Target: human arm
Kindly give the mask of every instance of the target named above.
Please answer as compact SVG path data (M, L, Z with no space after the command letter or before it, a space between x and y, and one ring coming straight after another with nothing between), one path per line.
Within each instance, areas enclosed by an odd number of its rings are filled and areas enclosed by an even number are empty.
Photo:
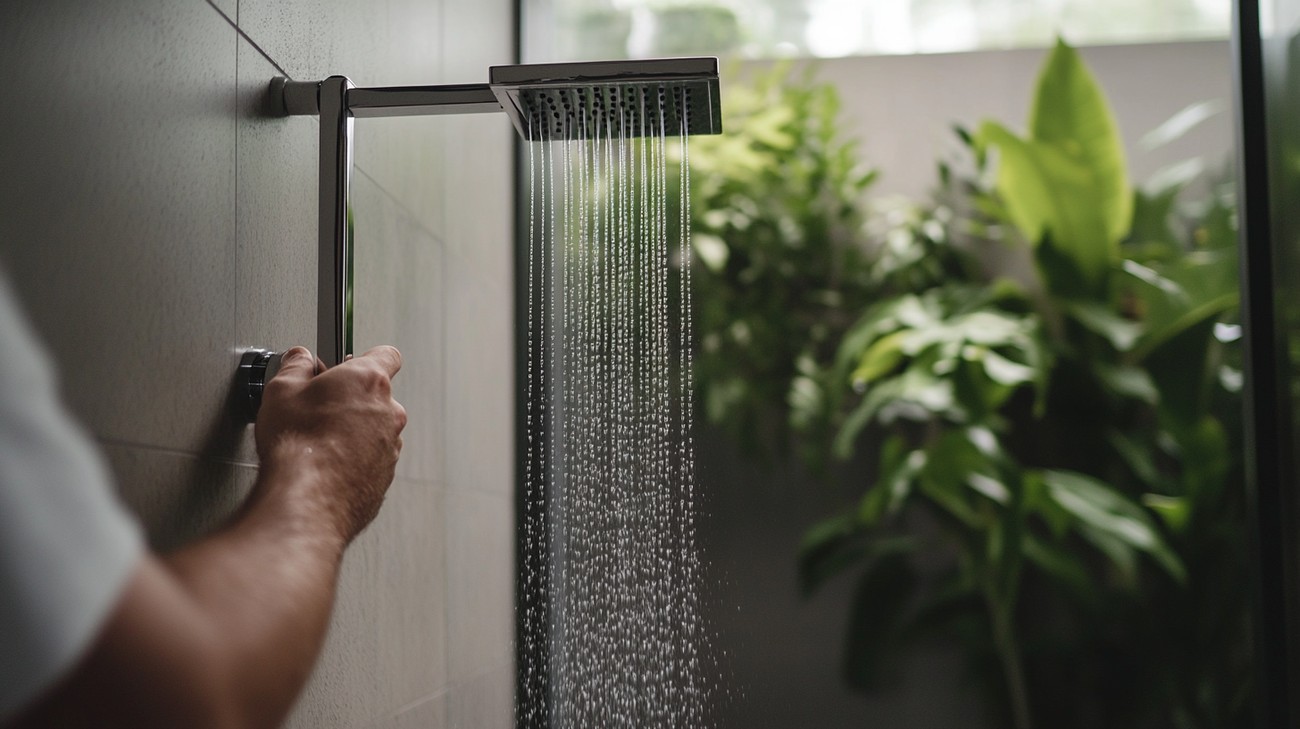
M257 483L240 513L220 532L166 558L146 554L90 649L68 676L14 722L14 727L273 727L281 723L309 674L328 623L341 556L346 546L374 516L393 477L406 413L391 396L391 378L400 367L400 355L392 347L381 347L314 376L315 362L301 347L287 351L281 371L267 386L255 436L261 465Z

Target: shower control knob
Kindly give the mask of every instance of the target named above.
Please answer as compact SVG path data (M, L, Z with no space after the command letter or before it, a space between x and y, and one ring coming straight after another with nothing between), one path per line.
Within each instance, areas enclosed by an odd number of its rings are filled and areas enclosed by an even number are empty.
M235 395L241 415L246 422L251 423L255 421L261 404L264 386L280 369L282 353L255 348L244 351L236 374Z

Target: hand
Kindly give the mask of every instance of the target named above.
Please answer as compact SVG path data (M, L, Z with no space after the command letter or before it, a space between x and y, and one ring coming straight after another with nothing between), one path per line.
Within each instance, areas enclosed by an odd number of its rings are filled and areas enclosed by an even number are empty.
M380 346L317 374L319 364L305 348L295 346L284 354L280 371L266 386L254 436L263 471L278 475L272 481L298 484L336 520L340 535L348 542L373 519L392 480L402 445L400 434L407 421L405 409L392 398L391 379L401 368L401 354L392 346ZM294 478L294 470L307 478Z

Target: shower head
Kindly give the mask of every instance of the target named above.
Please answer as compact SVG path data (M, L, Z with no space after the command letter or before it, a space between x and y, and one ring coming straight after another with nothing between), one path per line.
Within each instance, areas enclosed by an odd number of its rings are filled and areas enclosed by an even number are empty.
M318 252L318 355L329 367L342 362L351 351L352 314L347 295L352 281L349 223L349 181L352 173L353 119L422 115L506 112L522 137L528 140L669 136L722 133L717 58L687 58L498 66L490 68L490 83L391 87L357 87L345 76L331 76L319 81L295 81L285 78L272 79L269 91L288 115L318 115L320 136ZM247 415L255 415L270 353L258 350L247 353L239 374L242 391L249 395Z
M637 136L694 134L717 134L721 132L718 65L714 57L495 66L489 69L491 91L518 131L526 140L545 139L586 138L596 136Z
M275 81L288 115L321 114L327 96L331 108L348 117L360 118L475 113L505 112L524 139L579 139L601 135L602 129L613 136L680 135L685 121L686 134L721 134L718 60L711 57L494 66L490 68L490 83L422 86L356 88L344 77L333 77L321 82Z

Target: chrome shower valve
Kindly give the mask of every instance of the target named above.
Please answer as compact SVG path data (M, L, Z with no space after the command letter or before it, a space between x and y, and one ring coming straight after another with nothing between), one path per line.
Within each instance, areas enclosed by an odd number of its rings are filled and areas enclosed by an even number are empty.
M240 412L246 423L252 423L256 420L262 400L265 385L280 369L283 353L253 347L243 353L237 372L234 395L237 399Z

